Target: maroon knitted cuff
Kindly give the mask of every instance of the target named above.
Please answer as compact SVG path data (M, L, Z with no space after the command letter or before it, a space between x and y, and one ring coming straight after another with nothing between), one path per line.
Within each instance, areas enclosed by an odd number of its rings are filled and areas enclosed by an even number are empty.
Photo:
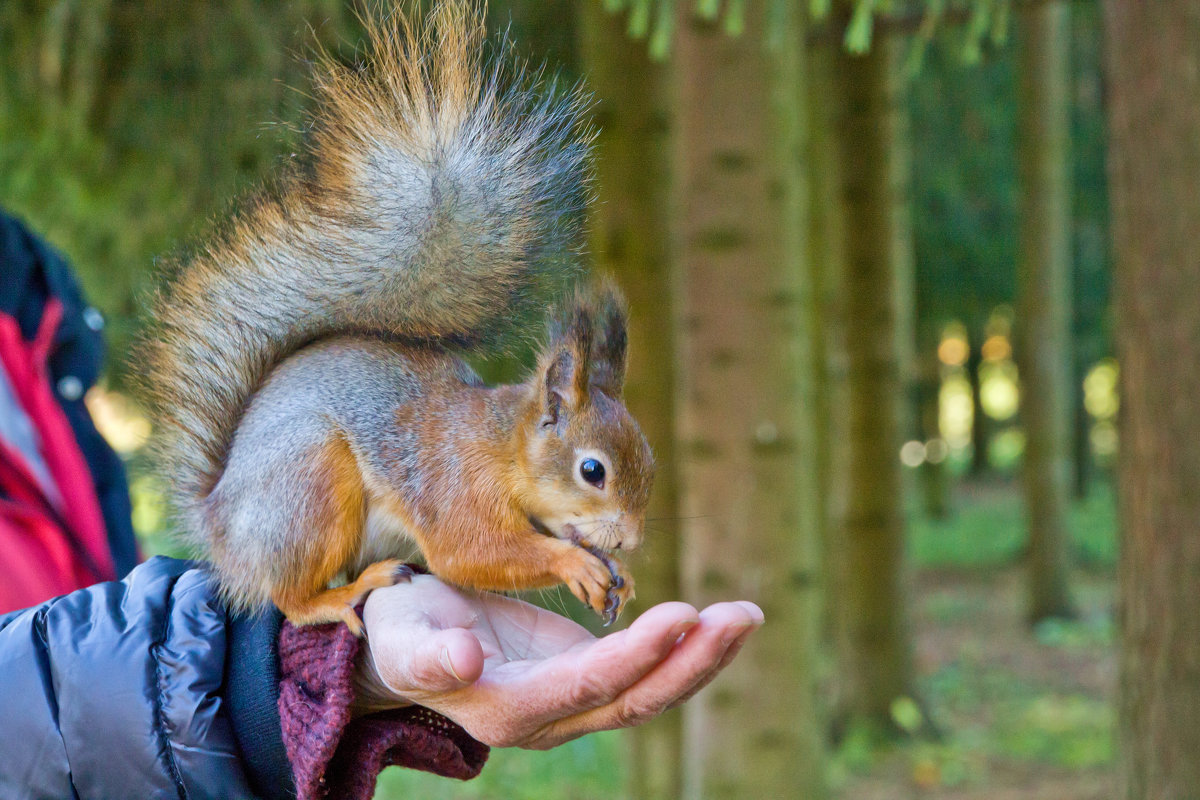
M486 760L490 748L472 738L460 726L437 713L418 706L377 713L352 720L353 672L360 641L341 623L296 627L284 621L278 640L281 676L278 706L284 742L295 778L298 800L321 800L326 797L371 800L378 774L386 766L399 765L465 780L477 776Z

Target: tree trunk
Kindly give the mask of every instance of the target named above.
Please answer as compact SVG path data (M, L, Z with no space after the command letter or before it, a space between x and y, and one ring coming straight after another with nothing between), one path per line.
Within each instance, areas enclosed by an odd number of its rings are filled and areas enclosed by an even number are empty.
M667 122L660 67L649 60L645 42L632 39L624 30L624 16L607 13L596 0L577 0L580 48L589 86L596 96L596 197L590 212L591 250L596 268L616 276L630 303L630 356L624 399L655 451L658 467L648 517L643 557L638 558L636 613L657 603L680 598L678 547L679 517L675 482L673 364L666 207L667 179L665 137ZM628 733L630 797L675 800L681 792L682 724L680 712L670 712Z
M922 333L918 340L918 355L919 369L917 395L917 402L921 437L926 445L925 460L920 464L919 473L922 504L925 515L933 519L946 519L950 513L949 491L950 479L947 468L948 447L942 437L940 423L941 362L938 354L939 328L929 320L919 322Z
M1070 9L1066 2L1051 2L1019 8L1019 158L1021 179L1020 252L1018 275L1017 355L1022 387L1022 413L1026 440L1022 471L1029 536L1030 621L1074 614L1068 588L1070 555L1068 516L1072 474L1071 459L1073 358L1070 344L1071 190L1069 152L1069 91Z
M814 445L812 455L817 473L818 500L820 504L818 539L821 545L821 574L825 577L820 614L820 641L833 642L835 593L828 577L834 575L836 536L846 507L845 484L846 424L845 403L846 369L841 284L844 256L844 222L840 213L840 179L833 109L835 93L835 49L841 45L827 36L809 42L804 97L807 109L808 175L808 265L811 287L810 335L812 344Z
M1200 394L1200 314L1197 307L1200 267L1200 62L1200 5L1194 0L1163 0L1145 3L1108 1L1104 4L1109 112L1110 180L1114 239L1116 332L1122 385L1121 447L1118 468L1119 503L1122 541L1119 575L1120 672L1118 709L1120 796L1130 800L1195 798L1200 784L1200 620L1196 590L1200 585L1200 422L1195 403Z
M896 48L894 44L883 40L862 57L839 52L837 64L841 102L838 124L844 218L856 227L846 235L845 330L848 359L848 439L847 492L850 502L844 518L836 578L840 675L843 681L840 711L851 717L868 718L890 728L892 703L899 697L914 697L914 678L904 579L904 527L900 449L902 388L896 290L895 150L900 96L899 70L894 68Z
M990 471L990 464L988 450L991 432L991 422L983 408L981 370L983 361L982 347L986 337L987 311L977 309L968 328L968 356L965 366L972 394L971 460L968 474L977 479Z
M1073 382L1071 389L1072 413L1072 492L1075 499L1080 500L1086 499L1088 495L1093 471L1093 460L1091 451L1090 434L1091 420L1085 405L1085 396L1083 386L1088 364L1083 359L1078 349L1075 354L1072 376Z
M761 604L769 622L726 673L685 707L684 796L691 798L805 798L822 796L821 735L816 716L813 646L818 577L816 472L811 461L810 352L804 233L805 196L798 157L802 150L800 33L789 26L776 49L768 50L762 3L745 5L745 31L735 38L691 15L691 4L680 4L674 62L674 282L676 297L678 449L683 540L683 574L688 599L699 604L744 597Z
M905 94L902 62L896 55L904 48L900 43L890 44L883 45L888 51L894 85L890 86L891 100L891 122L888 165L890 175L887 185L890 193L891 227L892 296L895 307L895 331L900 380L900 410L899 425L901 442L918 438L920 431L919 397L920 367L917 355L917 335L915 255L912 218L912 164L911 123ZM911 471L901 470L902 478L912 478Z

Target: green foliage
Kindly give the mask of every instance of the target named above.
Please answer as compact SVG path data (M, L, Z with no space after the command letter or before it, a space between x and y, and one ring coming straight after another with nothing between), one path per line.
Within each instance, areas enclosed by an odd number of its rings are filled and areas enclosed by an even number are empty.
M1115 628L1113 620L1107 616L1091 616L1076 620L1066 620L1051 618L1039 622L1034 629L1035 638L1041 643L1054 647L1078 649L1098 646L1109 647L1115 642Z
M244 1L217 5L114 1L93 3L11 4L0 5L0 204L26 218L33 228L66 253L79 274L86 294L108 316L112 367L124 365L138 304L137 298L155 258L174 249L241 190L258 180L273 162L293 151L303 114L306 66L295 56L316 41L308 23L327 41L336 41L350 25L339 18L341 3L314 2L276 6Z
M1012 302L1015 294L1017 171L1015 144L1015 80L1012 54L1008 51L988 51L987 57L974 67L965 66L953 47L954 34L947 32L928 51L920 78L913 83L910 93L913 152L913 222L917 290L922 308L935 320L958 319L982 323L995 305Z
M925 723L924 716L918 704L910 697L905 696L896 698L890 705L890 715L892 720L900 729L911 735L916 735Z
M910 68L921 67L910 93L913 151L913 214L919 305L936 322L959 319L972 327L983 324L993 307L1014 302L1017 235L1016 86L1015 49L1020 42L1006 42L1008 4L988 1L977 4L965 30L921 26ZM1081 364L1091 364L1111 351L1108 309L1111 262L1106 235L1108 206L1104 155L1106 139L1100 84L1099 13L1094 3L1074 4L1072 44L1073 93L1071 128L1074 222L1073 334Z
M981 663L969 655L950 664L928 678L926 684L936 706L959 719L978 718L980 710L987 706L990 716L985 725L978 721L957 729L947 740L932 749L941 759L952 758L966 750L977 750L994 758L1021 760L1043 765L1073 768L1092 767L1109 763L1112 758L1113 711L1106 699L1075 692L1063 692L1035 683L1015 670Z
M1102 94L1099 9L1096 3L1075 3L1072 7L1072 56L1074 76L1071 136L1074 194L1073 268L1073 312L1072 331L1080 364L1088 366L1111 352L1112 326L1109 304L1111 288L1112 259L1108 236L1108 204L1106 162L1107 136Z
M864 54L870 50L874 24L875 0L858 0L855 5L844 35L844 46L849 53Z
M1107 770L1114 760L1114 712L1109 698L1095 687L1108 683L1087 678L1083 669L1111 656L1116 631L1111 612L1112 576L1115 563L1115 512L1112 488L1101 482L1087 499L1074 505L1070 517L1072 540L1081 563L1099 570L1077 581L1082 613L1078 619L1044 621L1031 632L1022 623L1023 578L1017 565L1026 540L1019 493L1014 486L970 487L970 501L953 519L943 522L910 519L910 550L919 571L916 613L922 629L921 646L932 666L918 681L924 703L943 736L936 740L898 741L887 732L858 724L847 731L830 764L832 787L846 792L860 780L902 782L924 789L959 786L975 791L1011 781L1014 774L1031 776L1022 785L1033 785L1046 770ZM919 720L920 709L908 709L903 697L894 704L894 715L902 728ZM938 581L936 575L959 575Z

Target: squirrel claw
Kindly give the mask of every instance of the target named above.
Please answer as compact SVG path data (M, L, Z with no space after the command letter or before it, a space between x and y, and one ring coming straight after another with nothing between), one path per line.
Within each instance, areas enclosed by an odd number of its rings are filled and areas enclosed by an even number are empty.
M603 627L610 627L617 619L620 606L620 598L616 593L610 590L607 596L606 603L602 616L603 622Z
M628 585L625 577L621 574L620 563L606 552L591 545L579 544L582 548L598 559L609 571L611 582L606 592L605 606L601 615L604 627L608 627L616 621L622 608L623 598L632 599L632 592L621 592Z
M565 563L558 573L560 578L578 599L595 611L601 618L605 627L610 626L634 596L633 581L621 562L604 551L585 542L577 541L564 554Z
M392 577L395 584L411 582L416 573L414 569L409 564L401 564L393 570Z

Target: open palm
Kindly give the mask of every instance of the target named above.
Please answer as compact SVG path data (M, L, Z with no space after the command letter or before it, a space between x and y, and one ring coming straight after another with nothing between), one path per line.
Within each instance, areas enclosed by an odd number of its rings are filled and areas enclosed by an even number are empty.
M626 629L598 638L567 618L515 599L494 594L465 592L443 584L434 576L418 575L411 582L373 591L363 612L369 641L360 679L360 711L418 703L441 713L460 724L477 739L491 745L545 749L593 731L640 724L693 695L734 657L748 633L764 619L757 605L744 601L715 604L700 612L684 602L665 603L647 610Z

